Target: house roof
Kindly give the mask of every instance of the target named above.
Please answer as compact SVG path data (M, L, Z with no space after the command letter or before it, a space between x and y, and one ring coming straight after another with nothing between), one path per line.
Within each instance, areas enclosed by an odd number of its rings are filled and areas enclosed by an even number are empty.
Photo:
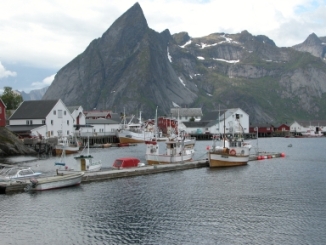
M90 125L101 124L119 124L119 122L109 119L99 118L101 119L86 119L86 124L92 124Z
M173 117L178 117L178 116L182 117L186 116L191 117L201 117L203 116L202 109L200 108L171 108L171 110L170 110Z
M15 125L13 126L6 126L6 128L12 132L25 132L30 131L41 126L45 126L43 125Z
M2 99L0 97L0 102L2 103L5 108L6 108L6 106Z
M76 110L78 110L80 106L67 106L67 107L70 112L71 113L72 113Z
M314 126L312 127L321 126L326 126L326 121L324 120L311 120L309 121L296 121L298 124L304 127L305 127Z
M34 100L30 101L23 101L19 107L17 109L12 115L9 120L18 119L45 119L46 117L49 113L54 107L58 101L58 100Z
M199 122L194 121L192 122L183 122L184 125L188 128L195 128L202 127L200 128L204 127L208 127L206 126L212 122L208 121L197 121Z
M87 118L92 117L102 117L104 118L108 116L106 115L109 115L113 112L109 111L85 111L84 114L85 114Z

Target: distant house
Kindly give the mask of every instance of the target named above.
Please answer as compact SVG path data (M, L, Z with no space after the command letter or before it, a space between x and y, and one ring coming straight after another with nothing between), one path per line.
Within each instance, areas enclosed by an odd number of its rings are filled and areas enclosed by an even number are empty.
M286 124L281 124L281 125L273 129L276 131L281 132L289 132L290 130L290 126Z
M0 127L5 127L6 125L6 106L2 100L1 98L0 101Z
M69 111L73 118L73 123L76 131L80 130L80 127L86 124L86 117L84 113L83 112L83 107L81 106L69 106L67 107Z
M258 134L258 137L262 136L263 137L271 137L274 131L274 126L270 124L258 124L256 125L251 125L249 129L249 133L254 133Z
M84 113L86 117L86 119L100 119L98 118L110 119L111 117L111 115L112 111L101 111L94 110L90 111L84 111Z
M312 120L308 121L294 121L290 126L290 132L293 133L298 133L307 132L308 130L312 130L316 132L319 131L326 132L326 121L322 120Z
M91 129L90 127L81 127L80 130L80 135L84 136L86 135L95 136L114 135L115 135L116 130L119 129L121 123L110 119L98 118L100 119L86 119L86 125L91 125Z
M180 121L181 122L186 122L191 120L192 119L195 121L200 121L203 115L202 110L201 108L171 108L170 113L171 111L171 116L172 118Z
M74 120L68 109L63 102L59 99L60 100L39 100L23 101L17 109L11 116L9 119L9 124L8 129L14 133L22 137L45 137L68 136L74 134Z
M228 109L224 112L213 111L208 113L204 115L200 122L181 122L179 128L189 133L194 134L200 134L205 133L218 134L249 133L249 115L240 108L231 108L233 109Z

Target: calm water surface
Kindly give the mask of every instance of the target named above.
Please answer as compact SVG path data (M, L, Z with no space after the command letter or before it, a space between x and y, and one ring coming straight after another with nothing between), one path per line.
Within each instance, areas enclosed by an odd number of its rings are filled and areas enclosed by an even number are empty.
M203 168L145 176L117 179L83 184L77 187L32 193L23 193L8 195L0 195L0 244L160 244L326 244L326 138L309 139L271 138L252 141L253 146L268 152L284 152L287 157L250 162L247 166L231 168L215 169ZM123 156L135 156L144 161L145 144L126 148L93 149L92 154L98 159L102 159L104 167L111 167L115 158ZM24 164L44 173L53 173L55 158L31 161ZM205 148L212 142L200 141L196 145L195 160L205 158ZM29 159L18 157L0 160L14 162Z

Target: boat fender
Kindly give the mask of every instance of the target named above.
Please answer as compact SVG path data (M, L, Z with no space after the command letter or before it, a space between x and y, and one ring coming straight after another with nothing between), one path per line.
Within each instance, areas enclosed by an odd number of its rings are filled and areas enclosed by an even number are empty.
M236 155L236 151L233 149L231 150L230 150L229 154L232 155Z

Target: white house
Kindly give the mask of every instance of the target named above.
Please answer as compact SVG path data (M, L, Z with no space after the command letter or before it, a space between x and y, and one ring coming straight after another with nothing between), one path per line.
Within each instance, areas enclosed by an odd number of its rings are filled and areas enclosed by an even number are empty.
M207 114L207 116L204 116L200 122L185 122L179 123L179 128L191 134L211 133L212 134L223 134L225 131L225 134L240 133L249 133L249 115L245 112L239 108L235 108L231 109L227 109L224 113L219 113L218 111L214 111Z
M319 131L326 132L326 121L319 120L315 120L313 121L294 121L290 126L290 132L297 133L301 133L306 132L309 130L315 131Z
M47 137L68 136L74 134L74 119L70 112L63 102L59 99L60 100L41 100L23 101L17 109L12 115L9 119L9 124L8 129L13 132L23 137L38 136Z
M171 111L170 109L172 119L175 119L179 121L180 122L186 122L190 121L190 119L194 118L194 121L200 121L203 115L201 108L171 108Z
M86 117L83 111L83 107L81 106L69 106L67 107L71 114L73 118L73 122L77 132L78 129L79 131L79 125L85 125L86 123Z
M120 122L115 121L110 119L100 118L98 119L86 119L86 125L90 125L92 127L81 127L80 130L80 135L84 136L88 135L90 136L94 136L115 135L115 133L120 127Z

